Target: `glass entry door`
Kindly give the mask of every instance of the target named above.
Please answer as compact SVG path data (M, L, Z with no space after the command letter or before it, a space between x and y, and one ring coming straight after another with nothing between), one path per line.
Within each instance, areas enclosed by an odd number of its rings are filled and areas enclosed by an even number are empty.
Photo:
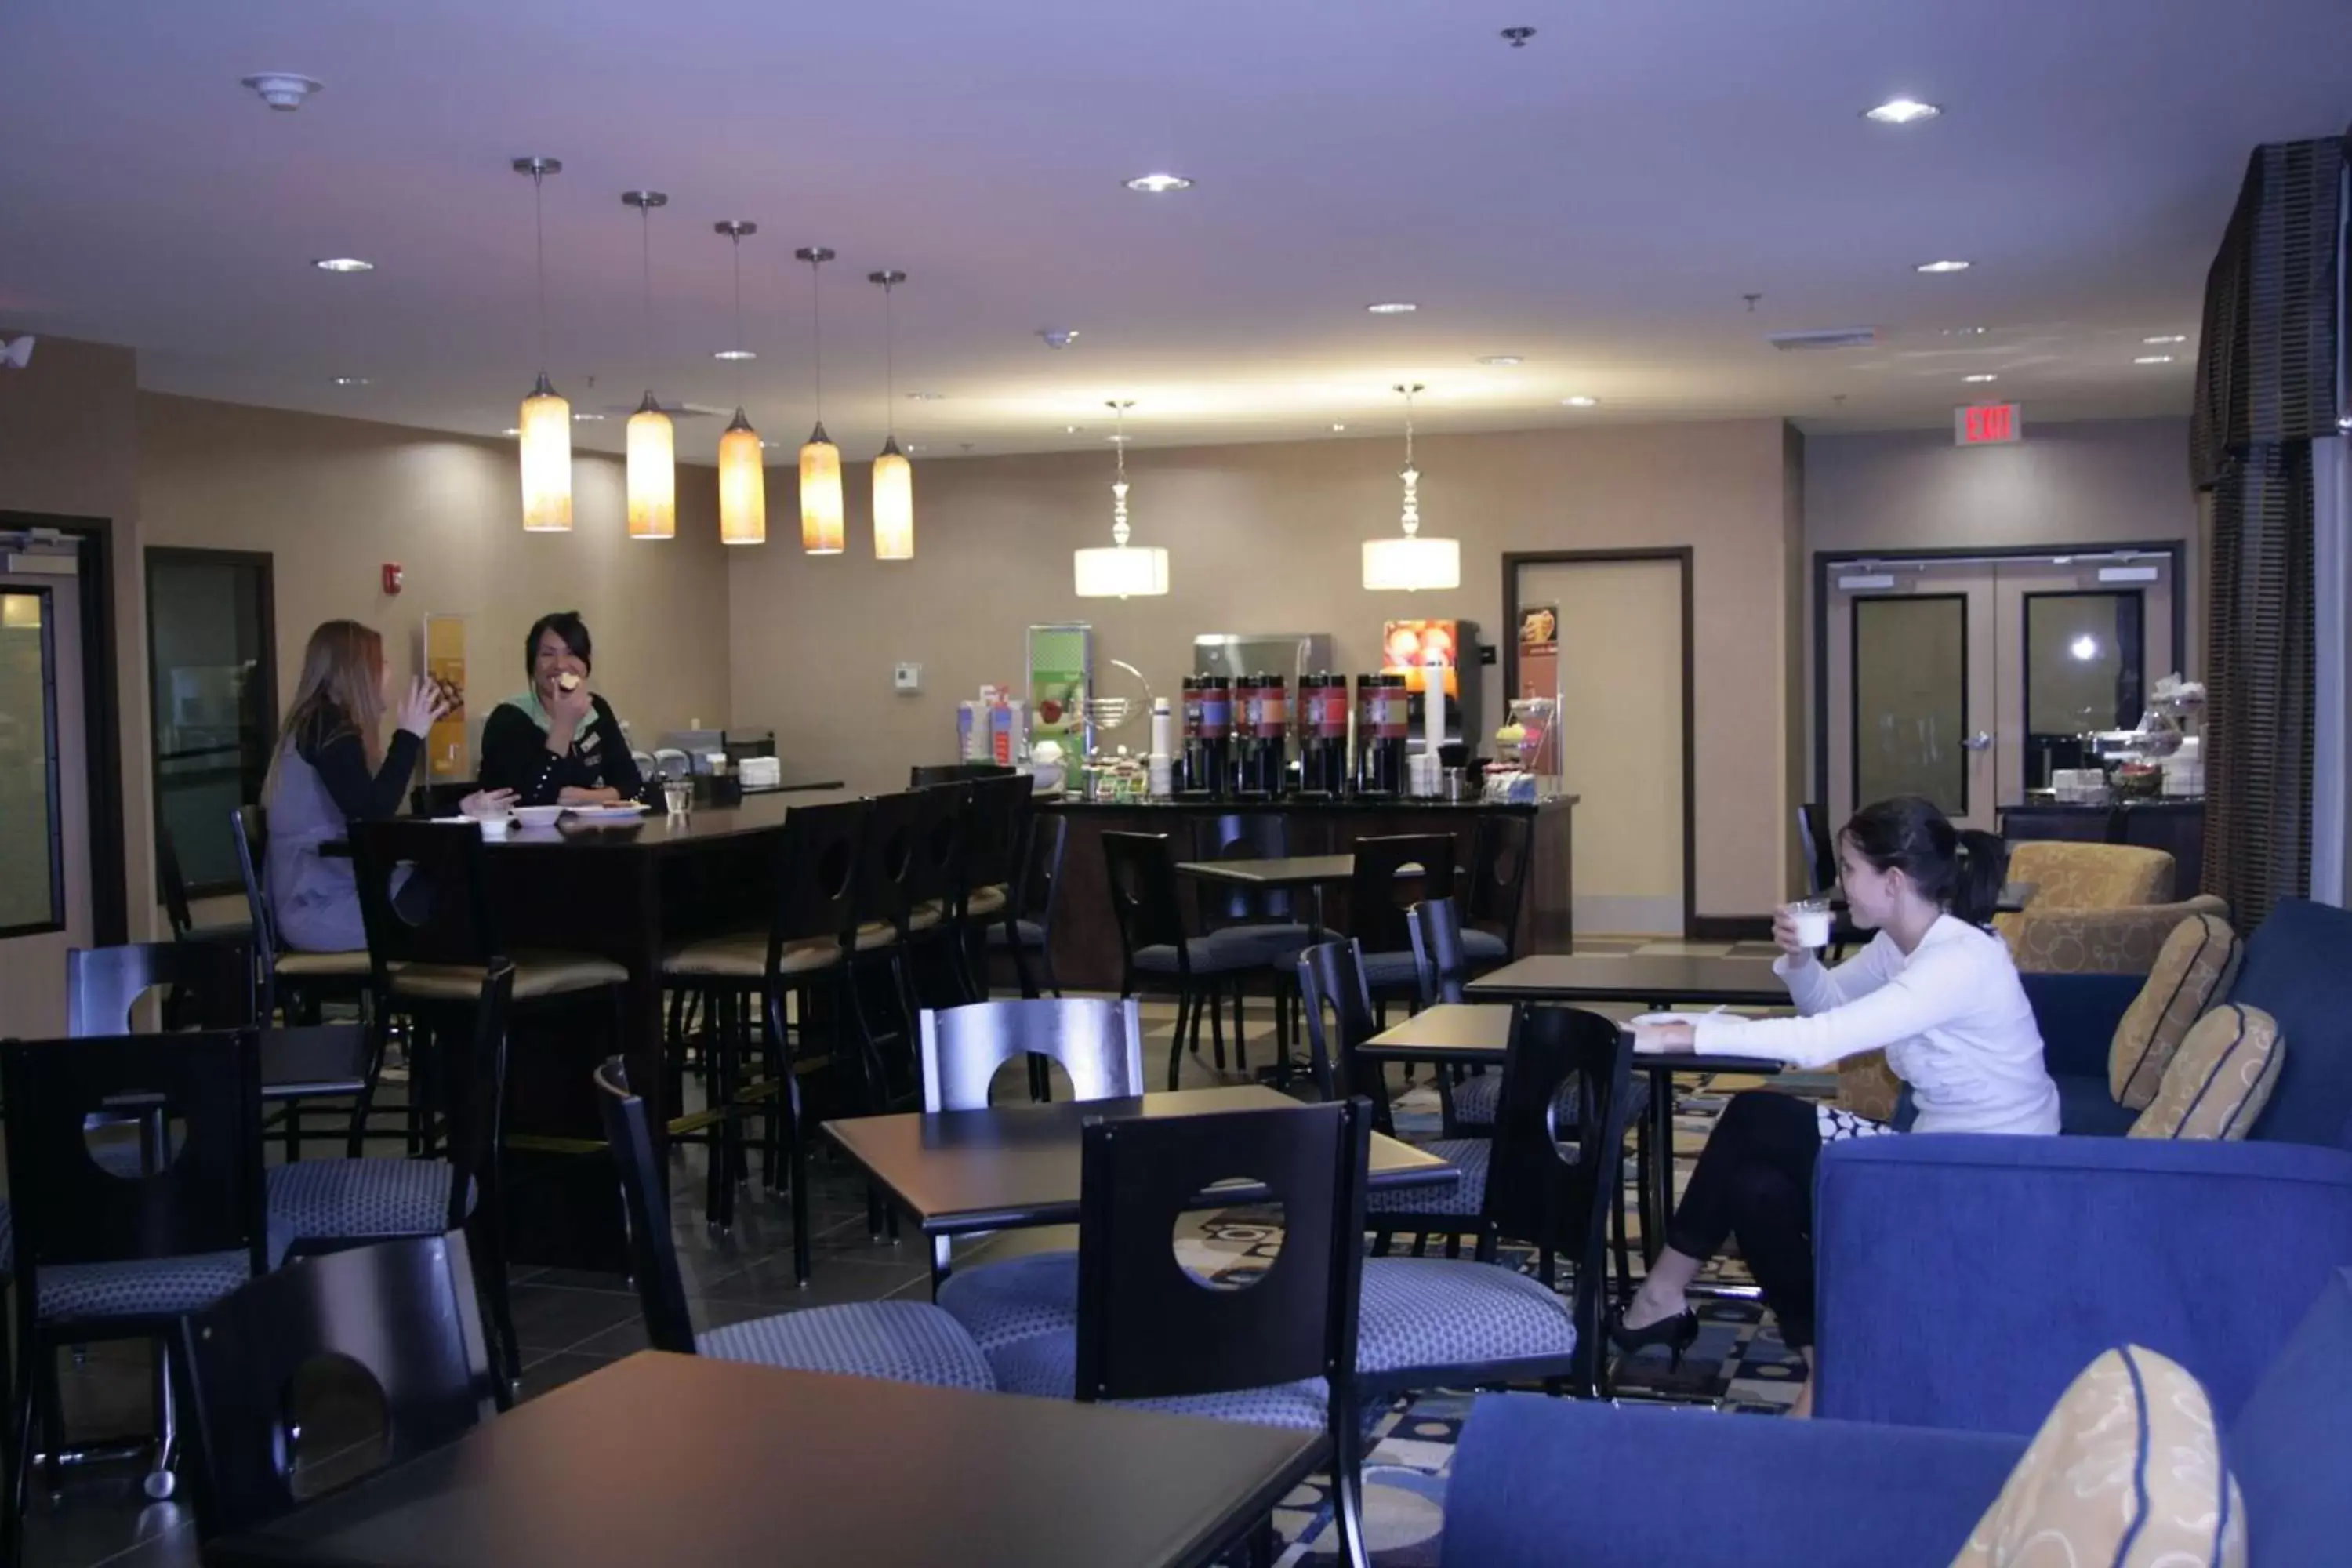
M1927 795L1958 826L1996 832L1999 808L2023 804L2028 789L2047 788L2055 769L2091 765L2081 734L2136 725L2155 679L2177 668L2172 635L2172 568L2168 556L2105 554L1949 561L1887 561L1832 569L1826 601L1828 774L1822 784L1832 821L1843 821L1857 805L1902 793Z

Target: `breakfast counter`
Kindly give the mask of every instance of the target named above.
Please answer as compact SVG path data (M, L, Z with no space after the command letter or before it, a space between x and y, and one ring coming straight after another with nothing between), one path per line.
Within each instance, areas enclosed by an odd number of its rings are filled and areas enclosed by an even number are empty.
M1234 816L1277 815L1284 819L1288 855L1345 854L1359 838L1442 832L1455 838L1457 867L1470 868L1479 822L1497 815L1528 819L1530 860L1518 931L1520 953L1570 952L1571 814L1579 797L1564 795L1536 803L1450 802L1406 798L1299 796L1273 799L1188 799L1117 802L1041 798L1037 809L1066 816L1069 825L1053 945L1055 969L1065 989L1116 991L1121 975L1118 940L1111 912L1102 833L1128 832L1168 835L1178 860L1194 859L1192 822ZM1336 933L1346 932L1344 890L1335 889L1328 909Z

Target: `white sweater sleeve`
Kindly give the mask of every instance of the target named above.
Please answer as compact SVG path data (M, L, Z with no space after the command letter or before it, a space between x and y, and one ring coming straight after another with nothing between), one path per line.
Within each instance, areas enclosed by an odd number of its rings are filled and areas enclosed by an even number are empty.
M1892 942L1875 937L1860 953L1833 968L1811 959L1799 963L1787 955L1774 961L1774 972L1784 981L1800 1013L1808 1016L1827 1012L1878 991L1900 967Z
M1821 1010L1796 1018L1754 1019L1724 1015L1703 1016L1696 1020L1694 1046L1700 1052L1765 1058L1804 1068L1824 1067L1847 1057L1911 1038L1964 1014L1977 1000L1979 980L1969 948L1949 943L1919 952L1903 971L1890 975L1874 963L1870 969L1879 984ZM1876 944L1864 955L1806 989L1834 990L1844 999L1846 973L1869 963Z

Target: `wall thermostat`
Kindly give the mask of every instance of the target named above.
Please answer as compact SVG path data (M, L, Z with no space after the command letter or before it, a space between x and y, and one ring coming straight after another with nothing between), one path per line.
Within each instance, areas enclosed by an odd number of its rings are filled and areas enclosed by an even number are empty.
M900 662L894 666L894 689L902 693L919 692L921 688L921 667L919 663Z

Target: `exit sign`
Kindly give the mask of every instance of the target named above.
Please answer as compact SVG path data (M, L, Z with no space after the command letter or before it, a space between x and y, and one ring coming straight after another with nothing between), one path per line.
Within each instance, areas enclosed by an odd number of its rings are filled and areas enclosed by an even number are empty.
M2017 443L2022 439L2021 405L2011 403L1961 406L1955 411L1956 445L1963 447Z

